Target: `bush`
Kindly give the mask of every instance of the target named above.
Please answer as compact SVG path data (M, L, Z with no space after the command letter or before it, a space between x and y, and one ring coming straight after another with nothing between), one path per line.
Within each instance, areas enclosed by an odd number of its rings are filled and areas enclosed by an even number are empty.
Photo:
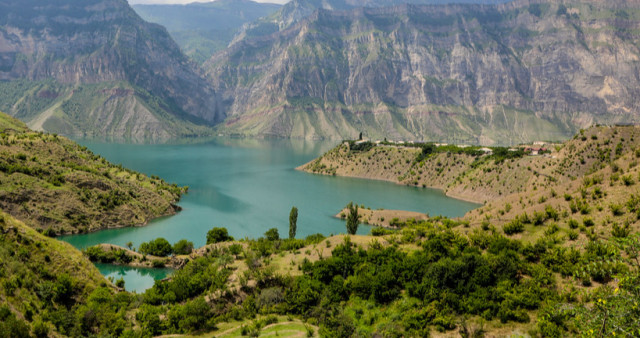
M624 214L624 210L622 205L618 204L612 204L610 205L610 209L611 211L613 216L620 216Z
M524 231L524 226L520 220L516 219L504 225L503 228L504 233L508 235L512 235L518 233L520 233Z
M190 254L193 250L194 246L192 242L185 240L187 239L182 239L174 244L173 247L173 252L178 255L186 255Z
M215 227L207 232L207 240L206 244L212 244L221 242L232 241L233 237L229 236L228 233L227 229L222 227Z
M268 241L276 241L280 239L278 229L276 228L271 228L264 234Z
M394 233L392 230L387 229L380 227L373 227L371 230L371 235L374 236L382 236Z
M595 223L590 217L585 217L583 220L583 225L586 227L590 227L596 224Z
M579 233L573 230L571 230L567 232L568 236L568 238L572 241L576 240L578 237Z
M143 254L147 255L151 255L158 256L162 257L170 255L173 253L173 249L170 243L166 239L162 238L157 238L157 239L141 244L138 251Z
M629 224L625 224L624 226L620 226L617 224L613 224L612 230L611 233L613 237L620 238L625 238L629 235L630 231Z

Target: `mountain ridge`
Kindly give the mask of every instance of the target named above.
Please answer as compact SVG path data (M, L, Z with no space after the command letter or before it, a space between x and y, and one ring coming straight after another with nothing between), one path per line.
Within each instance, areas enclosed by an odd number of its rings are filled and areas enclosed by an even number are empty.
M216 94L195 65L186 58L163 27L143 21L131 8L125 0L93 0L81 3L75 0L67 0L39 7L37 1L12 1L0 4L0 45L4 46L0 52L0 86L3 90L1 109L30 123L45 112L44 119L36 124L50 131L72 134L99 136L118 134L123 137L142 138L163 138L180 135L207 134L206 126L220 121L224 116L216 104Z
M637 3L619 0L609 5L593 2L519 1L500 5L407 5L383 8L359 9L346 12L319 10L304 20L280 32L241 40L215 56L205 64L209 77L221 95L221 102L228 116L223 129L240 134L311 138L354 138L360 131L373 138L409 139L481 144L510 144L538 140L556 140L568 138L579 129L596 123L609 124L638 121L636 100L638 47L633 41L633 32L639 25Z

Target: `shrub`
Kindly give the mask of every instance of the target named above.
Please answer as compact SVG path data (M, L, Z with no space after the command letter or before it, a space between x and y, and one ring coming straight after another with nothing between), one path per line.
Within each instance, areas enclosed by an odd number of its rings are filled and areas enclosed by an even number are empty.
M611 232L612 236L618 238L626 238L629 234L631 230L630 231L629 225L628 223L623 226L619 226L618 224L614 223Z
M524 226L520 220L516 219L504 225L503 228L504 233L508 235L512 235L518 233L520 233L524 231Z
M583 225L586 227L590 227L596 224L595 223L590 217L585 217L583 220Z
M610 207L610 209L613 215L616 216L620 216L624 214L624 210L622 205L618 204L611 204Z
M579 227L579 225L578 221L574 219L570 219L568 222L568 226L572 229L575 229Z
M174 244L173 247L173 252L178 255L186 255L190 254L193 250L194 246L192 242L185 240L187 239L182 239Z
M232 241L233 237L229 236L228 233L227 229L222 227L215 227L207 232L207 240L206 244L211 244L228 241Z
M280 239L278 229L276 228L271 228L264 234L268 241L276 241Z
M573 230L571 230L567 232L568 238L572 241L576 240L578 237L579 233Z
M141 244L138 251L143 254L147 255L151 255L158 256L162 257L170 255L173 253L173 249L170 243L166 239L162 238L157 238L157 239L147 242Z

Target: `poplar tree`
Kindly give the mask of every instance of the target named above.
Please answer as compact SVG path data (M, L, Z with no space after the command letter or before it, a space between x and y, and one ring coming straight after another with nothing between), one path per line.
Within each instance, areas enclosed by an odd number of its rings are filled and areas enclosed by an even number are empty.
M289 219L289 238L291 239L295 238L297 230L297 225L298 211L297 207L293 206L290 212Z
M346 226L348 234L353 235L355 235L357 231L359 223L358 206L353 204L353 202L351 202L346 206L349 211L346 222Z

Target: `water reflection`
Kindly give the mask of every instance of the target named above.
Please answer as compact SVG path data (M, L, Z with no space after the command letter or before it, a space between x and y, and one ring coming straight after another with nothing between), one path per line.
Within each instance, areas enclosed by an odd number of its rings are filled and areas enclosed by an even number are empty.
M113 279L114 283L117 280L122 278L125 282L125 289L128 291L140 293L153 286L156 280L164 279L174 271L172 269L164 268L160 269L152 268L137 268L125 266L120 266L108 264L96 263L95 265L104 276L109 279Z

